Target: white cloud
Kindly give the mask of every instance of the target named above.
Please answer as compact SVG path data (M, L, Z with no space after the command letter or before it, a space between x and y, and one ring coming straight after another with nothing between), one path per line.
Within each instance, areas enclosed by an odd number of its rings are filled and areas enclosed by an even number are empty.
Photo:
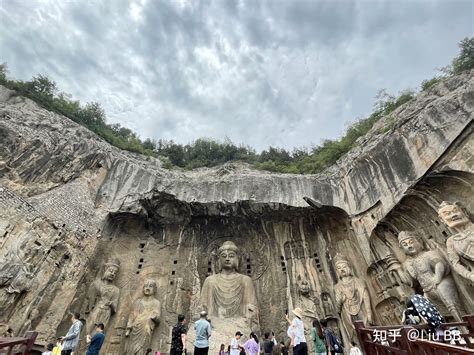
M375 95L382 87L394 92L416 85L435 74L434 68L446 65L457 52L457 41L471 35L473 3L469 0L441 1L361 1L350 3L343 1L173 1L119 0L111 2L91 1L45 1L9 0L0 3L0 60L7 62L14 77L25 80L38 73L46 74L58 83L59 87L83 102L98 101L103 105L111 122L118 122L137 131L142 137L173 139L184 144L199 137L230 138L236 142L249 144L260 150L272 144L289 148L317 143L324 138L334 138L342 134L347 122L370 113Z

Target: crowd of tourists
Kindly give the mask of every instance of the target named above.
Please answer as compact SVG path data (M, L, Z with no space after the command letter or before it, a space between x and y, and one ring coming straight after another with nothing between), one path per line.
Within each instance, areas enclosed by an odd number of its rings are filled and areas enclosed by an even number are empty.
M244 334L239 330L235 331L235 336L231 339L221 339L229 344L222 343L218 355L273 355L278 354L287 355L292 351L293 355L308 355L308 348L305 333L305 326L302 320L302 311L299 307L292 311L293 319L286 313L286 319L288 323L287 338L283 339L278 343L273 332L265 332L262 342L256 332L251 332L245 342L240 341ZM343 354L344 348L339 338L325 320L320 321L315 319L312 324L310 339L313 343L314 355ZM73 355L78 346L83 323L78 313L72 313L71 318L72 324L64 337L58 338L56 344L49 343L42 355ZM213 333L210 321L207 317L207 312L200 312L200 318L194 323L195 339L193 345L194 355L209 355L209 339ZM187 318L183 315L179 315L177 324L172 328L170 355L182 355L187 354ZM95 335L85 335L88 346L86 355L98 355L104 341L104 324L95 324ZM362 354L353 342L349 355L355 355Z
M83 325L83 321L80 320L80 313L71 313L71 320L72 324L64 337L57 338L56 344L50 343L46 345L46 351L41 354L43 355L73 355L79 344L80 336ZM86 355L99 355L100 350L104 341L105 336L104 331L104 324L100 323L95 325L95 331L93 335L88 334L86 335L87 349Z
M222 343L218 355L257 355L261 354L266 355L275 354L288 355L291 350L294 355L308 355L308 351L307 340L305 334L305 328L302 318L302 311L299 307L292 311L293 319L286 315L286 319L288 323L287 338L278 343L273 332L268 332L264 333L263 341L260 341L258 336L255 332L251 332L248 336L248 340L242 343L241 339L244 334L239 330L235 331L235 336L231 339L224 339L229 343ZM328 326L325 320L320 321L315 319L312 324L311 335L311 339L315 355L338 354L344 354L344 349L342 343L333 330ZM212 335L212 327L210 322L207 317L207 312L200 312L200 319L194 323L195 335L195 340L193 345L194 355L208 355L209 351L209 339ZM179 315L177 325L172 329L171 355L182 355L187 353L187 321L184 315ZM359 348L352 342L350 350L350 355L357 355L362 354Z

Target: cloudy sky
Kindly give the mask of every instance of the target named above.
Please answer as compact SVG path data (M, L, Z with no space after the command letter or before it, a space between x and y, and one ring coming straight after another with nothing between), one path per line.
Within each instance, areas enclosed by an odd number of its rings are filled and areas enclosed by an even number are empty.
M394 94L406 88L417 88L422 80L434 76L437 68L444 66L458 53L457 42L467 36L473 36L474 2L469 0L422 1L414 0L366 1L235 0L175 1L153 0L58 0L54 1L24 0L0 0L0 62L7 62L12 77L25 80L39 73L44 74L57 82L59 88L82 102L99 101L105 109L110 122L117 122L138 132L142 138L164 138L186 143L200 137L229 138L235 142L248 144L259 150L271 145L289 148L317 144L324 138L335 138L341 135L348 123L371 112L376 93L383 87Z

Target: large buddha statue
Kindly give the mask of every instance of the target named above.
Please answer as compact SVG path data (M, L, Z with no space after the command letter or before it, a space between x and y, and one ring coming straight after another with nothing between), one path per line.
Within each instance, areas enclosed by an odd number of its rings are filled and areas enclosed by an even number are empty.
M372 313L370 297L365 282L361 279L355 277L351 266L346 257L338 253L334 258L334 264L339 281L335 287L336 308L341 315L342 322L350 341L357 338L353 325L353 321L358 320L363 320L364 324L368 325L372 323Z
M412 279L417 280L422 288L425 296L435 304L446 307L457 321L461 321L461 315L463 311L461 307L456 286L450 272L449 266L438 250L434 250L424 251L419 236L412 232L403 231L399 233L398 239L401 248L408 257L403 264L404 267L411 279L405 281L412 287Z
M470 285L474 287L474 225L470 220L468 216L459 204L460 203L451 203L445 201L441 203L438 213L441 218L447 226L455 230L456 234L448 238L446 243L449 261L454 271L462 277L467 280Z
M255 290L251 278L248 276L238 273L239 267L239 249L232 241L226 241L218 250L218 261L217 265L218 273L207 277L202 287L200 302L202 309L207 311L209 317L228 318L235 318L244 317L248 319L251 325L258 322L258 310Z

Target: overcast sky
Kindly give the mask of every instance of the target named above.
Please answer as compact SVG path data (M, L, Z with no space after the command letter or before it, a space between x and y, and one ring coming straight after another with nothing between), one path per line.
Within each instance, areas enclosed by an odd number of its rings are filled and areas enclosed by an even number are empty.
M437 68L447 65L458 52L457 43L464 37L473 36L474 2L470 0L422 1L334 1L262 0L174 1L142 0L76 1L0 0L0 62L7 62L12 77L25 80L41 72L57 82L59 88L82 102L97 101L104 107L110 122L117 122L134 130L143 138L164 138L186 143L200 137L229 138L235 142L248 144L259 150L271 145L289 148L316 144L325 138L335 138L341 135L348 123L371 112L375 96L382 87L395 94L406 88L417 88L422 80L435 76Z

